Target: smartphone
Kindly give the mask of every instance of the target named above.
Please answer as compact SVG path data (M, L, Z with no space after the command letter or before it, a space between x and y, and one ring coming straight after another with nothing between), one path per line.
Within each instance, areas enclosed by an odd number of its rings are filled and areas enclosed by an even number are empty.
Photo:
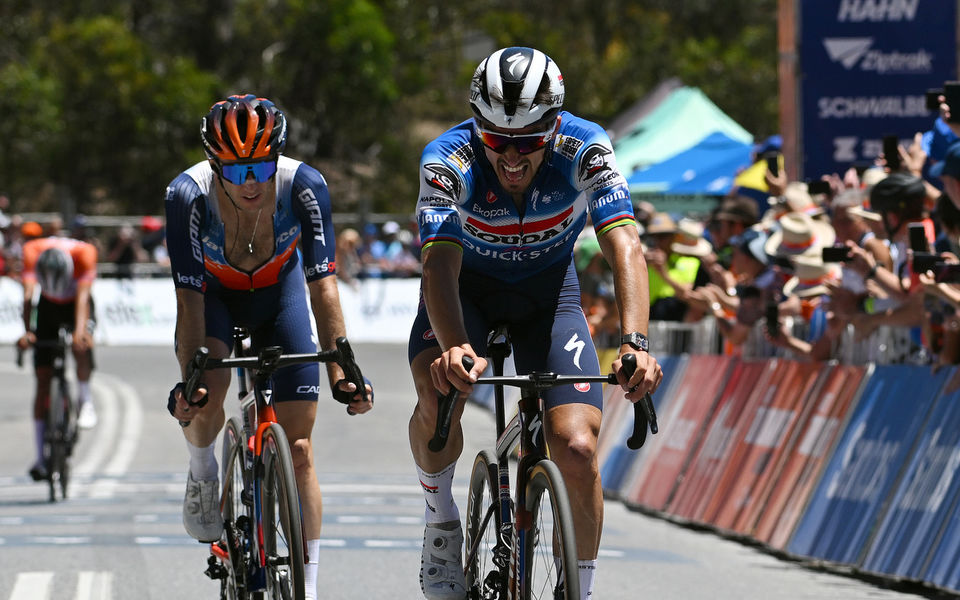
M778 338L780 333L779 324L779 309L776 301L771 300L766 303L766 313L765 313L767 333L773 338Z
M938 255L925 252L914 252L913 261L911 267L913 273L923 273L936 269L939 259Z
M960 283L960 264L943 263L939 263L935 271L935 280L939 283Z
M852 256L849 255L849 249L845 246L834 246L832 247L826 247L822 248L822 258L823 262L848 262L852 260Z
M812 195L819 194L830 194L832 190L829 182L824 180L816 180L807 182L808 193Z
M908 226L908 237L910 249L916 252L925 253L929 252L929 245L924 226L922 223L910 223Z
M949 81L944 83L944 94L946 103L950 108L950 115L949 122L960 122L960 81Z
M883 155L887 165L890 168L891 172L900 170L901 164L901 157L899 151L899 138L895 135L887 135L883 137Z
M938 112L939 110L940 102L939 97L945 94L943 88L931 88L926 91L925 97L927 110L933 112Z
M775 152L767 152L763 155L766 160L768 169L774 176L779 176L780 171L779 160L779 153Z

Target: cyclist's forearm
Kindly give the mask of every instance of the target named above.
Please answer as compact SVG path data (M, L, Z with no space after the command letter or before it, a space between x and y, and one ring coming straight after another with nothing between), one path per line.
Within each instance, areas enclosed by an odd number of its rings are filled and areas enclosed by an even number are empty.
M75 304L75 316L74 333L79 334L85 331L90 317L89 308L91 284L88 282L78 284L77 293Z
M22 318L25 332L29 332L31 329L31 319L33 308L33 299L35 288L35 284L32 282L23 282L24 292Z
M433 331L442 350L469 343L469 339L465 328L459 296L459 274L461 262L460 249L446 247L430 247L424 254L422 279L421 284L424 301Z
M202 293L191 290L178 289L176 293L177 299L176 341L176 355L181 368L181 376L186 377L186 367L193 357L197 349L204 344L205 338L204 301Z
M308 283L312 310L317 328L318 338L321 349L328 350L336 347L335 340L339 337L345 336L346 332L336 279L333 275ZM327 362L326 368L331 387L344 376L342 369L334 362Z
M599 240L604 255L611 264L614 278L616 301L620 313L621 333L639 332L647 334L649 322L649 283L647 265L642 253L639 237L634 228L625 226L613 229L601 236Z

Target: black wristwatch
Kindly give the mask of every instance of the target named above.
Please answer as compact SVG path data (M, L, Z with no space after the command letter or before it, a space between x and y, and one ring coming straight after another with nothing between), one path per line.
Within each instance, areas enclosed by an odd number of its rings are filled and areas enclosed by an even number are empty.
M622 335L620 339L621 345L629 345L633 348L645 352L649 352L649 343L647 338L645 335L638 332L634 332Z

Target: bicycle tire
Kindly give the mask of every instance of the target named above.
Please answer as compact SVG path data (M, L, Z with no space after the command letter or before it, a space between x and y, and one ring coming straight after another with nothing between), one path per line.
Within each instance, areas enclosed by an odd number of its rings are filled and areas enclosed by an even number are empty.
M62 380L54 381L53 392L50 397L48 409L46 431L46 464L49 493L49 502L56 502L58 488L63 499L65 499L69 475L69 469L67 460L69 427L69 398L66 394L65 384Z
M223 434L222 457L222 471L223 493L221 514L224 522L224 532L222 540L227 550L228 561L223 566L227 569L223 588L225 600L248 600L247 559L243 550L246 545L241 538L243 534L236 521L247 513L243 500L243 493L246 488L246 478L244 470L244 449L246 444L241 423L237 417L231 417L226 424Z
M483 450L476 456L471 474L466 519L464 553L464 561L467 595L468 600L479 600L490 597L506 598L506 582L505 573L494 562L494 549L501 526L501 516L499 508L498 464L489 451ZM476 550L470 555L475 546Z
M262 442L263 479L261 489L264 549L266 557L266 568L267 590L263 600L304 600L304 546L300 504L291 454L286 435L280 425L272 423L263 431Z
M573 516L564 482L556 465L548 459L543 459L530 468L527 479L525 505L531 513L533 526L531 530L518 533L515 543L522 543L520 560L523 566L525 587L521 591L521 600L552 600L556 599L576 600L580 598L578 565ZM555 595L555 591L562 582L564 594ZM562 568L558 569L558 561Z

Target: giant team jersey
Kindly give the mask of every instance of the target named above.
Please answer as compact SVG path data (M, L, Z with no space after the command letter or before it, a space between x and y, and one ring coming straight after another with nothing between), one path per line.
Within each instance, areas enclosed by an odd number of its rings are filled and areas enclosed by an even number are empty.
M298 264L297 244L299 240L304 256L304 270L308 283L335 273L335 243L329 195L325 180L317 170L297 160L280 155L275 179L277 208L273 216L275 254L262 265L250 272L235 268L226 260L224 227L216 198L214 172L207 161L196 164L173 180L166 190L166 226L167 244L175 286L204 292L210 276L226 288L252 290L272 285Z
M493 167L485 157L482 144L473 134L473 120L467 120L445 132L426 147L421 157L421 181L417 215L423 249L435 244L452 244L463 248L463 268L482 272L509 282L518 281L571 257L575 241L585 225L588 213L598 236L617 226L635 224L631 200L625 178L617 169L611 143L604 130L597 125L562 111L560 128L545 152L544 161L524 195L525 211L521 214L510 195L500 185Z

